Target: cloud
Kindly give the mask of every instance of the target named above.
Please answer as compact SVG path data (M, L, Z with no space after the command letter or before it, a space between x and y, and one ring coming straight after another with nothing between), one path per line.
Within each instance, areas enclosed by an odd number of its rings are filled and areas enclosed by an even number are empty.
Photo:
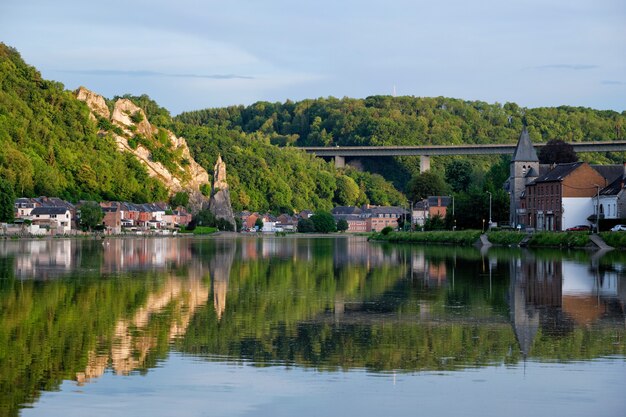
M191 73L187 74L183 73L167 73L154 71L140 70L58 70L58 72L85 75L108 76L123 76L143 78L144 77L155 77L178 78L187 78L210 79L220 80L235 79L242 79L246 80L255 79L255 77L243 75L231 74L195 74Z
M601 83L601 84L606 85L626 85L626 82L622 81L612 80L603 80Z
M599 68L599 65L577 64L553 64L549 65L544 65L532 67L533 69L542 70L561 69L578 71L579 70L587 70Z

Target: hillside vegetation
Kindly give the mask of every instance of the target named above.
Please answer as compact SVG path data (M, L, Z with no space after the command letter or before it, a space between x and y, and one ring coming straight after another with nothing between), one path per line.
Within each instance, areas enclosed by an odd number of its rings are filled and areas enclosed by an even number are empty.
M101 117L90 117L89 108L60 83L44 80L36 69L26 64L15 49L0 43L0 179L12 187L16 196L58 196L73 202L83 199L144 202L168 199L168 189L159 181L149 176L146 169L131 152L119 152L115 140L125 135L120 127ZM291 212L306 209L328 209L337 204L402 204L405 200L404 196L380 176L349 170L339 173L333 165L294 149L284 150L271 144L264 134L248 134L221 127L197 126L173 121L168 112L144 94L140 97L126 96L144 111L152 126L172 129L177 135L187 138L194 159L211 173L218 154L226 161L234 209L266 210ZM145 135L136 135L126 139L130 148L142 146L149 151L149 157L167 168L180 166L180 156L157 143L150 143ZM113 109L115 99L107 102L109 110ZM156 138L160 141L163 131L159 129Z
M494 195L494 218L507 218L507 197L500 187L507 176L508 159L493 156L467 158L441 157L432 162L433 174L446 182L434 188L431 180L419 177L419 159L415 157L379 158L352 162L359 168L336 169L333 164L303 153L297 146L404 145L480 143L515 143L525 122L534 142L544 142L556 138L568 141L625 139L626 113L569 107L526 109L513 103L491 104L438 97L432 98L374 96L365 99L329 98L280 103L259 102L252 105L193 111L174 117L147 96L124 96L142 109L155 132L156 142L149 142L149 135L123 135L108 119L90 117L89 108L59 83L42 79L38 71L24 62L16 50L0 43L0 180L12 188L17 196L57 196L73 201L84 199L144 202L166 199L171 190L152 177L131 151L145 147L147 157L169 169L184 167L191 161L165 140L165 129L186 140L194 160L211 174L219 152L226 163L234 210L289 212L305 209L326 210L336 205L378 204L404 205L406 200L417 201L426 190L440 194L455 193L459 212L472 212L475 218L467 221L465 227L476 227L485 217L485 189ZM622 161L624 155L584 154L585 160L596 162ZM121 153L115 145L122 135L129 150ZM112 100L107 102L110 111L114 105Z
M73 201L84 199L103 199L142 202L166 199L167 191L162 184L148 176L144 167L131 154L118 152L114 142L109 136L98 136L98 129L94 121L90 120L88 108L60 83L42 79L38 71L24 62L16 50L0 43L0 178L10 184L17 196L57 196Z
M541 143L553 139L561 139L569 142L584 141L622 140L626 138L626 112L604 111L578 107L537 108L533 109L523 108L514 103L490 104L480 101L467 101L450 98L372 96L364 99L347 98L339 99L333 97L281 103L259 102L249 106L235 106L182 113L175 119L187 124L206 126L220 126L240 132L262 134L272 143L282 146L367 146L396 145L434 145L515 143L526 123L533 143ZM360 165L393 181L398 188L404 191L409 180L419 172L419 157L388 157L360 160ZM624 154L582 154L584 161L601 163L622 162ZM485 156L468 158L476 168L484 173L499 158ZM453 157L438 157L431 169L441 172Z

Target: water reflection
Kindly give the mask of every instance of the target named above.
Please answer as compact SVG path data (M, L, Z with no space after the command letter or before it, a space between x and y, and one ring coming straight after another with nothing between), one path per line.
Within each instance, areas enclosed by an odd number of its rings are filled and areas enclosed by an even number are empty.
M371 244L360 238L256 238L238 239L147 238L135 239L0 241L0 403L3 413L16 414L20 406L34 401L42 390L55 389L64 379L83 384L109 371L123 375L148 371L165 360L171 350L215 361L249 361L258 365L281 364L322 369L365 369L384 372L393 371L451 370L494 364L512 364L528 358L540 360L584 360L610 355L626 356L625 325L626 280L623 275L624 254L611 253L599 258L583 252L568 253L493 249L483 253L471 248L414 247Z

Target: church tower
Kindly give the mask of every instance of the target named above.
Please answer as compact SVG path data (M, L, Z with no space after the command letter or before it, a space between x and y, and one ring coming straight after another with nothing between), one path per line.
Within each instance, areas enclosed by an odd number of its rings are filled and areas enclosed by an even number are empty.
M508 183L510 198L510 225L514 227L520 224L526 224L527 220L523 213L518 210L521 209L520 199L525 189L526 185L539 176L539 159L530 139L527 129L524 127L519 139L510 164L510 175Z

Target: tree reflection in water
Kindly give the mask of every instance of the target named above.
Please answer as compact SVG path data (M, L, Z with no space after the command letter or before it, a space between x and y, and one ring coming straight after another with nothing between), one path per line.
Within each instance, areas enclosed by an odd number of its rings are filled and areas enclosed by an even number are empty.
M55 390L62 380L70 379L82 384L108 370L123 375L147 371L165 358L171 349L211 360L250 361L258 365L284 364L330 370L360 368L377 371L453 370L492 364L511 364L527 358L546 360L585 360L607 355L626 355L624 336L626 285L621 266L626 257L613 253L597 259L585 252L562 253L493 249L484 254L472 248L398 246L371 244L362 238L266 238L160 239L110 239L108 246L92 240L5 241L0 243L0 399L3 413L16 415L20 406L35 401L41 390Z

